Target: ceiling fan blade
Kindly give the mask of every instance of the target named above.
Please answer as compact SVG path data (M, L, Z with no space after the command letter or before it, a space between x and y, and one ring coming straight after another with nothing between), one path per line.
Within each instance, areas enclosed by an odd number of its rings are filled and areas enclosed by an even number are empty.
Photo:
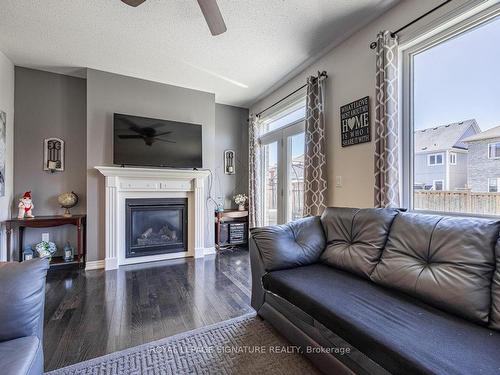
M156 134L155 133L155 137L157 137L170 134L173 132L171 131L166 131L168 132L164 132Z
M140 135L139 135L118 135L118 138L123 139L140 139L144 137Z
M135 7L139 6L140 5L146 1L147 0L120 0L124 3L130 6Z
M148 125L149 128L153 128L154 129L165 126L167 124L164 122L160 122L162 123L155 123L151 125Z
M217 3L216 0L197 0L212 35L214 36L219 35L227 31L227 28Z
M155 136L154 140L157 141L165 142L170 143L176 143L176 141L169 140L160 138L156 138Z

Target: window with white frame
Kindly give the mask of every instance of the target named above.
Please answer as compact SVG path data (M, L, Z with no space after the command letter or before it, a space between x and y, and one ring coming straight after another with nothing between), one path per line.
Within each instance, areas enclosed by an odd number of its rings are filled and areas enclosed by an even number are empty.
M432 154L428 155L428 166L444 165L443 164L443 158L444 158L442 153L438 153L440 154Z
M444 187L444 181L442 180L434 180L433 183L433 190L438 191L442 191Z
M500 142L495 142L497 143L492 143L488 144L488 158L491 159L496 159L500 158Z
M498 189L500 181L500 178L489 178L488 181L488 192L492 193L496 193L499 192Z
M410 209L445 212L450 211L474 214L500 215L500 204L484 205L481 201L485 192L500 194L500 179L491 177L500 174L500 163L489 159L500 158L500 142L486 141L490 133L482 134L486 131L500 125L500 107L498 103L498 88L500 84L500 70L497 65L500 58L500 48L490 48L500 44L500 5L480 10L472 10L458 20L451 20L435 32L429 32L427 38L421 37L415 43L401 41L402 95L401 103L403 124L402 148L403 158L403 204ZM454 194L437 194L432 191L450 190ZM458 163L459 155L467 158L467 162Z
M452 165L456 165L457 163L457 154L454 152L450 152L449 155L449 164Z
M292 101L283 108L279 108L263 119L263 134L260 139L262 153L261 172L263 185L260 192L262 196L262 209L264 225L272 225L285 223L303 217L304 181L305 113L305 98L303 94Z

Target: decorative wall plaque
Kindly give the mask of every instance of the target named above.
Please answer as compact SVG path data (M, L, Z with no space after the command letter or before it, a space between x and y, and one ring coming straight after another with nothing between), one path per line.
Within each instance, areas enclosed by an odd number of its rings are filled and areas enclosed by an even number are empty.
M341 124L341 143L342 147L345 147L361 143L370 142L371 140L370 118L369 105L369 98L368 96L343 106L340 108Z
M226 150L224 153L224 173L228 175L234 175L235 173L235 151L233 150Z
M48 138L44 140L44 170L52 172L59 171L64 171L64 140L57 138Z

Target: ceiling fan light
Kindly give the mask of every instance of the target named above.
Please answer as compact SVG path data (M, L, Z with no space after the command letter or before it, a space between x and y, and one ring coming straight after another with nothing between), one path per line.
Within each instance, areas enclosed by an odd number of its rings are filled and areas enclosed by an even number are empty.
M146 1L147 0L120 0L124 3L130 6L135 7L139 6L140 5Z

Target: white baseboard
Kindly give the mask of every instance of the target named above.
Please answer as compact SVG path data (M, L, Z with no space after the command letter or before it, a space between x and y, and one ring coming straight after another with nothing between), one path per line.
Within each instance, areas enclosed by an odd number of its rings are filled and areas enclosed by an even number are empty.
M105 267L105 261L103 260L98 260L96 261L87 261L86 264L85 270L89 270L104 269Z
M104 269L106 265L106 260L98 260L96 261L88 261L87 260L85 269L88 270ZM203 252L201 257L205 256L206 255L211 255L216 254L215 247L204 247L206 248L202 248ZM118 266L116 258L112 258L114 259L108 259L108 269L114 269L118 268ZM152 258L151 260L147 260L150 261L154 261Z
M208 247L204 248L204 255L209 255L216 254L215 247Z

